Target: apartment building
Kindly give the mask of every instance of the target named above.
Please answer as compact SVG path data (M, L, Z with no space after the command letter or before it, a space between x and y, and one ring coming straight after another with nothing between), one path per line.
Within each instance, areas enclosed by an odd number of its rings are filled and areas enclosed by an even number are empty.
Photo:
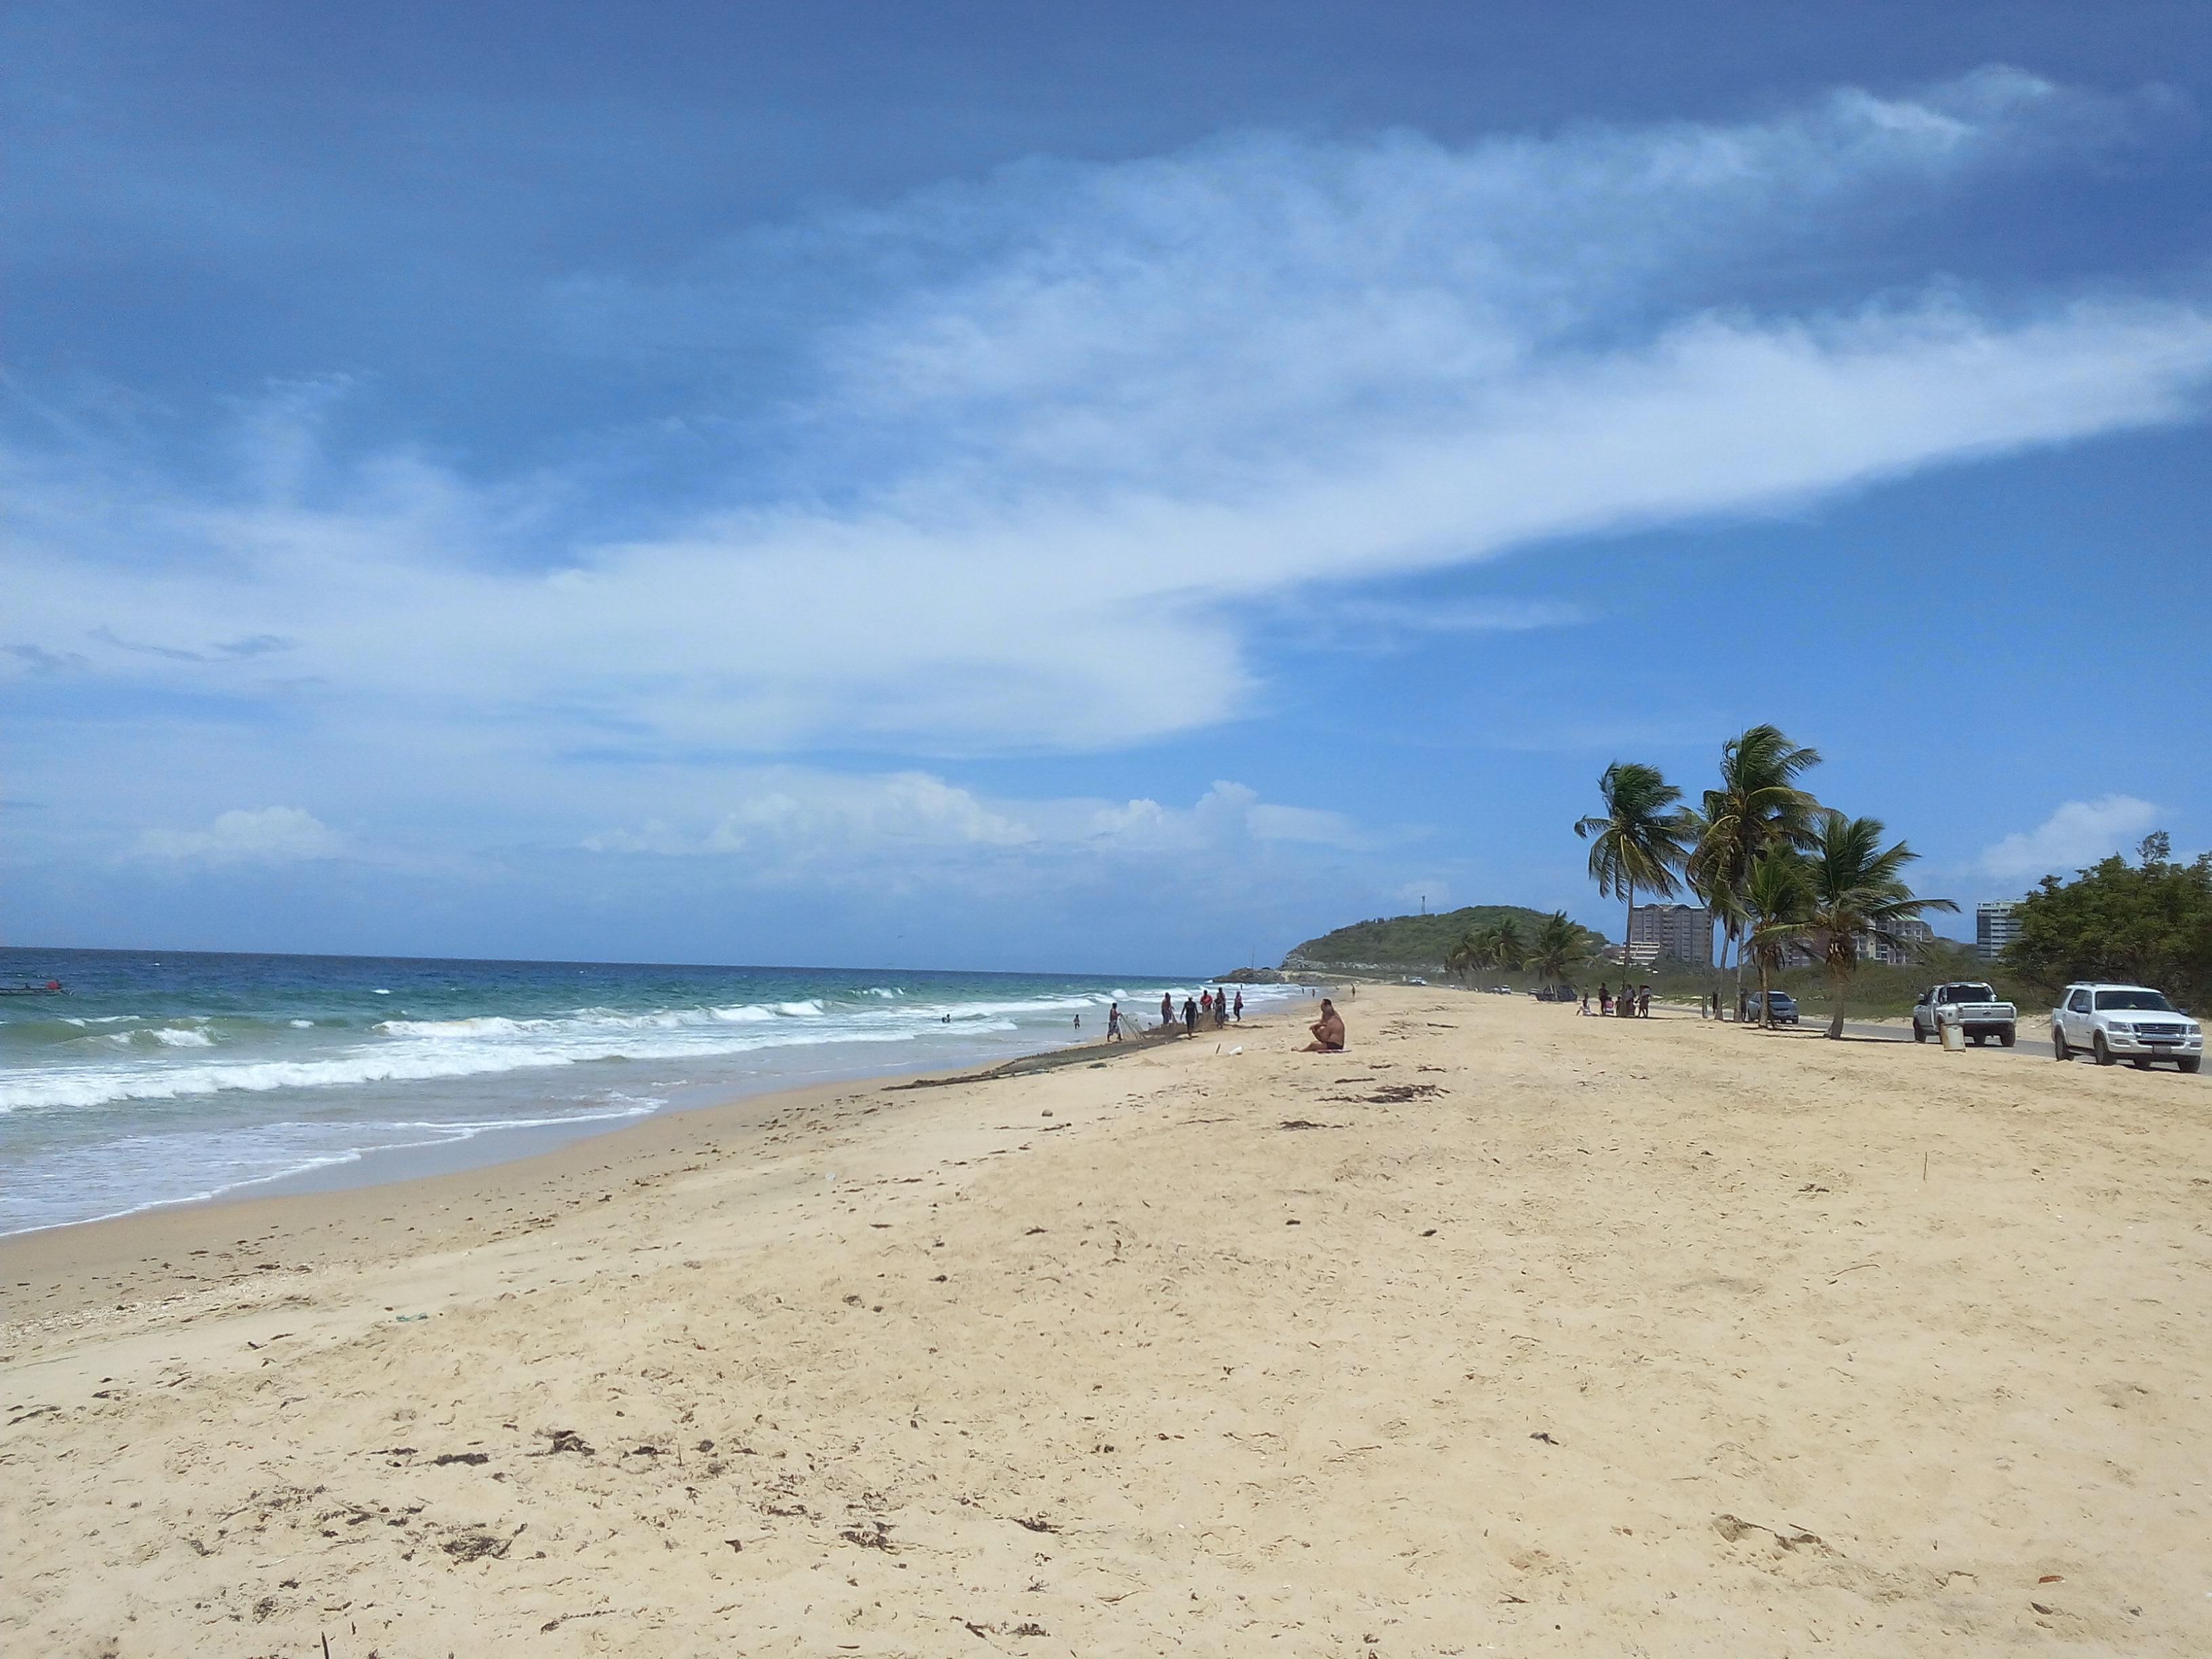
M1631 911L1626 954L1629 963L1646 966L1663 958L1691 965L1709 966L1712 961L1712 912L1706 907L1676 904L1638 905Z
M1976 948L1978 957L1984 962L1995 962L2007 947L2016 940L2020 933L2018 902L1991 902L1978 904L1976 914L1977 933Z

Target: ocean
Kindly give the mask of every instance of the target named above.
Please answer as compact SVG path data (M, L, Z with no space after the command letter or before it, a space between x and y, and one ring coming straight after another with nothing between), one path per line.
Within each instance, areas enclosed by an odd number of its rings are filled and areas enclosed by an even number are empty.
M665 1110L788 1086L988 1061L1103 1034L1109 1004L1156 1020L1161 994L1195 994L1200 981L1048 975L0 949L0 988L61 980L64 994L0 997L0 1234L228 1194L384 1178L392 1172L494 1162ZM1279 988L1246 987L1248 1005L1290 994Z

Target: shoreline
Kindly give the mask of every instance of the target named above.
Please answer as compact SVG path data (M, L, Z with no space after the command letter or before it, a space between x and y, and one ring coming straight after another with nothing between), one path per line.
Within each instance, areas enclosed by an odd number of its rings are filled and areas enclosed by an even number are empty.
M1188 1040L1174 1036L1106 1041L1101 1036L1018 1055L977 1068L973 1060L951 1066L872 1072L673 1105L599 1129L497 1131L441 1146L386 1148L364 1154L349 1167L368 1171L380 1164L405 1165L416 1151L457 1152L507 1135L548 1134L555 1144L429 1169L399 1167L384 1176L324 1185L308 1170L243 1184L209 1197L167 1201L119 1213L0 1235L0 1324L14 1319L10 1306L27 1291L82 1306L124 1285L124 1273L133 1269L154 1291L133 1299L162 1301L206 1284L200 1275L161 1279L175 1258L216 1253L208 1241L234 1239L234 1247L283 1237L308 1256L328 1261L334 1250L357 1247L377 1223L402 1209L424 1210L443 1218L465 1210L459 1229L476 1222L476 1212L512 1211L517 1192L563 1192L638 1161L652 1162L695 1149L709 1126L726 1140L748 1136L756 1152L764 1125L889 1093L1039 1075L1076 1064L1106 1065Z

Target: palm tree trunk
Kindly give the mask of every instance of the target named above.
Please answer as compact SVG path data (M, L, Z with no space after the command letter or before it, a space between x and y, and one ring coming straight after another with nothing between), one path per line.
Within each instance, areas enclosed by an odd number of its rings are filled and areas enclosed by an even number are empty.
M1771 991L1768 963L1764 953L1759 962L1759 977L1762 1010L1761 1024L1763 1029L1771 1029L1774 1024L1771 1010ZM1741 958L1739 957L1739 973L1741 969Z
M1849 975L1839 967L1832 965L1832 1020L1826 1036L1832 1040L1841 1040L1844 1015L1844 1000Z
M1632 924L1634 885L1632 880L1626 884L1626 913L1625 918L1623 954L1624 990L1626 987L1631 963L1631 942L1632 933Z

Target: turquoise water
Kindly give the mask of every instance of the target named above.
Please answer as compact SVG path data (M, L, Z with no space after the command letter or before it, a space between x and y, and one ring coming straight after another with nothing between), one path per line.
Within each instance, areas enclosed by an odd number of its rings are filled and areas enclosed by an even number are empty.
M0 950L0 987L62 980L65 994L0 998L0 1234L229 1193L322 1170L336 1182L384 1150L478 1141L486 1162L502 1143L532 1151L551 1133L591 1133L664 1109L801 1083L968 1064L1101 1034L1109 1002L1155 1018L1162 992L1195 993L1199 981L1094 976L28 950Z

